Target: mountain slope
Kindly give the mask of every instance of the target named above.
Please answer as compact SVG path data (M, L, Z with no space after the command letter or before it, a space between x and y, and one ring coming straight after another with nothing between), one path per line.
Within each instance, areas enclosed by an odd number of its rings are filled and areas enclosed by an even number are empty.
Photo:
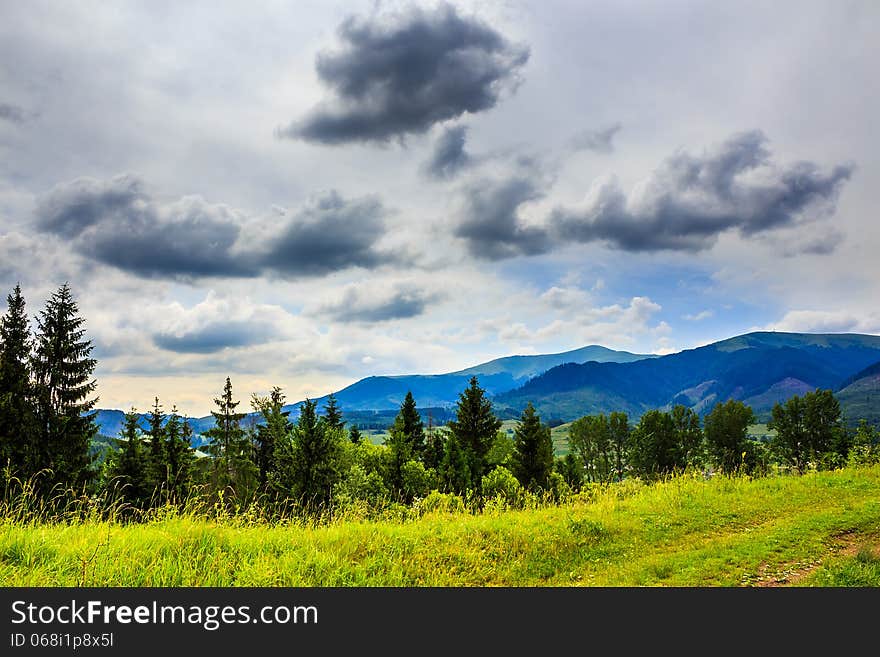
M531 378L563 363L608 362L633 362L656 357L612 350L598 345L591 345L576 350L554 354L511 356L497 359L458 371L445 374L428 375L375 376L364 378L334 394L343 409L355 411L398 409L407 392L411 391L420 407L432 406L441 407L456 404L459 395L467 386L471 377L477 376L481 385L489 395L498 395L520 386ZM322 406L326 397L315 400ZM291 410L299 406L291 405Z
M517 415L529 400L533 402L544 418L568 421L586 414L622 410L637 417L650 408L662 408L681 403L703 413L711 409L715 402L732 398L747 401L759 415L766 415L774 403L816 388L836 389L847 377L880 359L880 336L849 334L804 334L759 332L739 336L709 345L657 358L625 363L591 363L562 365L534 378L518 389L496 396L495 405L506 415Z
M836 394L849 422L854 424L863 419L874 425L880 424L880 362L877 362L850 377L841 384L840 389Z

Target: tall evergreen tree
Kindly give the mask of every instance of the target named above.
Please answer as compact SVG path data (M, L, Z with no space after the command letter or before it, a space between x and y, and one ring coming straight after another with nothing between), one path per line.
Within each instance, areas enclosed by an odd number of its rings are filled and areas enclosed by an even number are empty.
M431 468L438 470L443 459L445 447L443 431L435 429L433 422L433 417L429 413L428 420L428 425L426 429L425 442L425 448L422 456L423 462L426 468Z
M90 340L85 340L84 319L79 316L78 307L72 296L69 286L66 282L47 302L39 317L33 366L36 390L38 423L37 464L39 468L48 468L53 474L54 482L79 488L91 479L91 457L89 451L90 444L98 429L91 413L98 399L92 396L98 384L92 377L97 361L89 356L94 348Z
M362 440L362 436L356 424L352 424L350 429L349 436L350 442L355 445L359 444Z
M439 466L439 478L444 491L462 495L466 494L471 482L471 469L466 451L459 442L454 433L449 433L444 443L444 454Z
M175 405L173 406L165 427L165 447L164 452L166 460L166 486L170 499L179 502L185 501L190 488L195 458L195 454L190 443L191 435L191 430L185 418L182 422Z
M252 396L252 408L263 416L263 423L257 426L255 436L255 458L258 471L258 479L261 487L266 487L271 474L276 469L275 458L275 449L291 431L293 425L289 419L289 411L283 411L285 397L281 388L275 386L267 397Z
M151 493L159 497L164 497L167 493L167 484L168 476L165 443L166 439L165 424L166 416L162 411L162 407L158 397L155 397L153 406L148 417L150 442L147 457L147 466L149 477Z
M0 320L0 468L8 467L11 474L25 480L33 474L35 463L34 455L36 426L33 404L33 389L31 381L30 364L32 345L29 324L25 309L25 302L18 284L7 298L7 312Z
M513 473L524 487L531 490L543 490L548 488L550 475L553 470L554 456L550 428L542 423L530 401L521 416L515 431L513 461Z
M448 423L449 430L455 437L457 444L464 450L470 471L469 479L473 486L479 486L483 475L486 473L486 458L502 422L493 414L491 402L485 397L485 391L478 384L477 377L471 377L468 388L461 393L457 404L456 417Z
M283 494L292 496L306 513L313 514L327 509L331 500L332 488L340 479L341 432L332 428L316 414L315 403L307 398L300 407L300 415L293 429L290 439L276 445L277 472L273 478L273 486Z
M145 449L142 443L138 412L134 408L129 412L125 414L123 427L120 431L120 436L116 441L120 450L114 457L110 467L109 474L113 486L125 501L133 507L139 509L144 508L149 501L151 492Z
M416 403L410 390L408 391L392 426L403 435L413 458L421 459L425 446L425 439L424 424L416 407Z
M210 439L207 448L208 452L214 459L215 486L219 489L231 486L242 499L247 497L252 486L256 484L257 469L253 461L249 442L246 433L240 424L246 414L235 411L240 401L233 401L232 383L227 376L222 396L214 400L218 410L211 412L216 424L204 434Z
M342 412L339 406L336 398L334 394L330 393L327 398L325 406L324 413L322 417L324 422L330 427L337 430L343 430L345 423L342 417Z

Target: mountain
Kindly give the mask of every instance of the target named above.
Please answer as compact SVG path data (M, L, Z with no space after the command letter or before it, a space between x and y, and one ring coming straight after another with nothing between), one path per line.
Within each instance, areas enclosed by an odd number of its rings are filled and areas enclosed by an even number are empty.
M853 423L863 418L874 425L880 425L880 360L870 366L860 371L843 382L836 394L842 406L845 410L848 420Z
M546 420L569 421L586 414L623 410L636 419L645 411L654 408L667 408L680 403L704 415L719 401L738 399L752 406L758 416L765 420L775 403L817 388L838 389L849 377L880 360L880 336L853 334L815 334L755 332L670 355L626 363L605 363L563 364L533 378L518 388L496 396L493 402L501 416L516 417L530 400Z
M411 391L420 407L445 407L455 405L460 393L467 387L471 377L477 376L481 385L489 395L497 395L521 386L531 378L563 363L610 362L625 363L654 358L655 356L613 350L597 345L591 345L579 349L555 354L535 355L519 355L500 358L465 369L445 374L426 375L374 376L364 378L334 394L343 410L351 411L382 410L398 410L408 391ZM316 400L320 409L327 398L323 397ZM296 404L286 408L292 410L299 408Z
M355 421L362 426L374 424L385 426L391 423L408 391L412 392L423 414L432 411L435 419L444 423L448 416L448 408L457 402L459 393L466 388L472 376L478 376L482 387L491 395L509 391L525 383L528 379L562 363L595 361L600 362L631 362L656 356L612 350L596 344L578 349L554 354L532 355L518 355L500 358L465 369L446 374L428 375L373 376L362 379L335 393L347 421ZM124 411L111 409L100 409L95 412L100 434L113 437L118 436L124 421ZM209 415L201 418L187 417L194 434L194 443L198 446L202 443L198 436L214 425L214 418ZM296 417L301 402L283 407ZM140 426L148 427L147 414L140 415ZM315 400L321 409L328 398L324 396ZM250 413L245 421L256 421L259 414Z

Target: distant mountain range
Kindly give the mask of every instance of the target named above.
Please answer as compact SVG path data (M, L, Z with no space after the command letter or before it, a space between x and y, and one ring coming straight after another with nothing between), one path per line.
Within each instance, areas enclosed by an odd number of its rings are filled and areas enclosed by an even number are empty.
M872 422L880 421L880 336L856 334L821 334L754 332L670 355L658 356L617 351L596 345L556 354L504 357L451 373L431 375L370 376L334 393L349 422L390 421L409 390L423 413L430 407L437 422L443 422L472 376L477 376L480 384L492 398L495 410L503 418L516 418L530 400L546 422L560 423L598 412L626 411L635 422L645 410L683 404L704 415L719 401L738 399L750 405L761 419L767 420L773 404L818 388L830 388L836 392L849 422L864 418ZM123 424L122 410L99 410L96 418L102 435L117 436ZM213 425L213 417L188 418L197 437ZM295 417L301 402L285 407ZM322 408L326 397L315 399Z

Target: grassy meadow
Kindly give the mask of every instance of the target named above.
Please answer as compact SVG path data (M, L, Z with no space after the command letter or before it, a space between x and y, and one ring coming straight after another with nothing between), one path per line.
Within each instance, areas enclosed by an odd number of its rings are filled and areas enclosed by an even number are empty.
M246 515L207 520L193 515L168 513L145 525L90 520L50 523L27 519L9 509L0 522L0 584L7 586L769 586L880 586L880 465L795 476L781 475L758 479L683 475L650 486L631 481L595 488L564 503L523 510L490 507L481 513L431 511L384 519L339 518L317 527L295 522L268 524Z

